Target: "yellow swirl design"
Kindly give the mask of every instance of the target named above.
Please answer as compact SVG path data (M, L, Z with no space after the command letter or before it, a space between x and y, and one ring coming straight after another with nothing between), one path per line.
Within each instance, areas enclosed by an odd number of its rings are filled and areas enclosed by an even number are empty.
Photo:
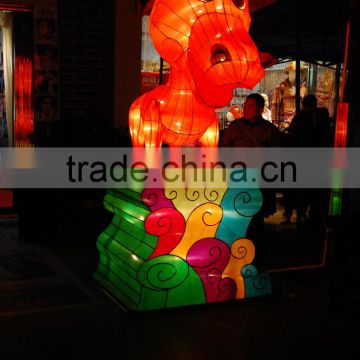
M187 253L194 243L201 239L208 238L213 238L221 221L223 213L221 207L215 204L211 203L207 203L200 206L195 209L191 214L186 224L186 227L184 235L181 241L175 249L170 254L176 255L186 260Z
M176 208L184 217L186 222L190 215L197 208L203 204L210 203L220 205L227 190L224 186L224 188L190 188L186 189L182 188L169 188L165 189L165 194L166 198L172 201Z
M244 280L241 274L242 268L246 265L251 264L255 256L255 247L252 241L248 239L242 238L244 239L239 239L234 242L231 247L231 252L229 262L226 268L223 273L222 278L231 277L236 283L237 287L237 291L236 298L245 298L245 287Z

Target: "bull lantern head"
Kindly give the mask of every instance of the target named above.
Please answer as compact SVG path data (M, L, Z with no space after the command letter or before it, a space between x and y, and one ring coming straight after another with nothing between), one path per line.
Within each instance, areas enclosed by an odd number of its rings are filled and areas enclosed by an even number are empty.
M159 53L170 65L170 74L168 83L145 94L134 102L130 110L130 130L134 146L160 146L162 142L175 146L182 146L198 140L203 146L216 146L218 142L218 122L214 109L228 105L231 99L233 89L237 87L253 88L265 74L260 62L259 53L249 34L250 19L248 0L155 0L150 17L150 32L155 47Z

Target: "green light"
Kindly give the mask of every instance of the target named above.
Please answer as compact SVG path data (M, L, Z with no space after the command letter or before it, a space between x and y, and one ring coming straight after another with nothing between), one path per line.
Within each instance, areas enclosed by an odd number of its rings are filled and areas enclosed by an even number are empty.
M334 216L338 216L341 215L342 199L342 189L332 189L331 199L330 206L330 215Z
M343 174L343 170L341 169L332 169L331 172L331 178L332 190L330 202L330 215L334 216L338 216L341 215L342 199L342 194Z

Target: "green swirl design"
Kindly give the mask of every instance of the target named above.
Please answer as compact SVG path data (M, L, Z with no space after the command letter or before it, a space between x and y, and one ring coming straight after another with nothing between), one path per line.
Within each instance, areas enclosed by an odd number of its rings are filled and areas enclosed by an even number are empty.
M138 277L139 282L145 287L154 290L171 290L181 285L186 280L189 275L189 265L182 259L176 256L170 255L163 255L145 262L139 270Z

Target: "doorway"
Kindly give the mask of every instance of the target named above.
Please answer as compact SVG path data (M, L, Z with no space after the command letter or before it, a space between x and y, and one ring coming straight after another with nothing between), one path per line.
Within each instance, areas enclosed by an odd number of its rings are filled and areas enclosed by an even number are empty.
M14 10L15 8L7 6L6 8L0 7L0 147L27 147L32 146L32 138L34 126L33 93L33 18L31 9L23 7L19 10Z
M34 125L33 95L33 18L30 6L20 6L22 7L10 6L0 6L0 147L31 147ZM0 189L0 218L7 217L9 213L12 213L13 203L13 195L12 190Z

